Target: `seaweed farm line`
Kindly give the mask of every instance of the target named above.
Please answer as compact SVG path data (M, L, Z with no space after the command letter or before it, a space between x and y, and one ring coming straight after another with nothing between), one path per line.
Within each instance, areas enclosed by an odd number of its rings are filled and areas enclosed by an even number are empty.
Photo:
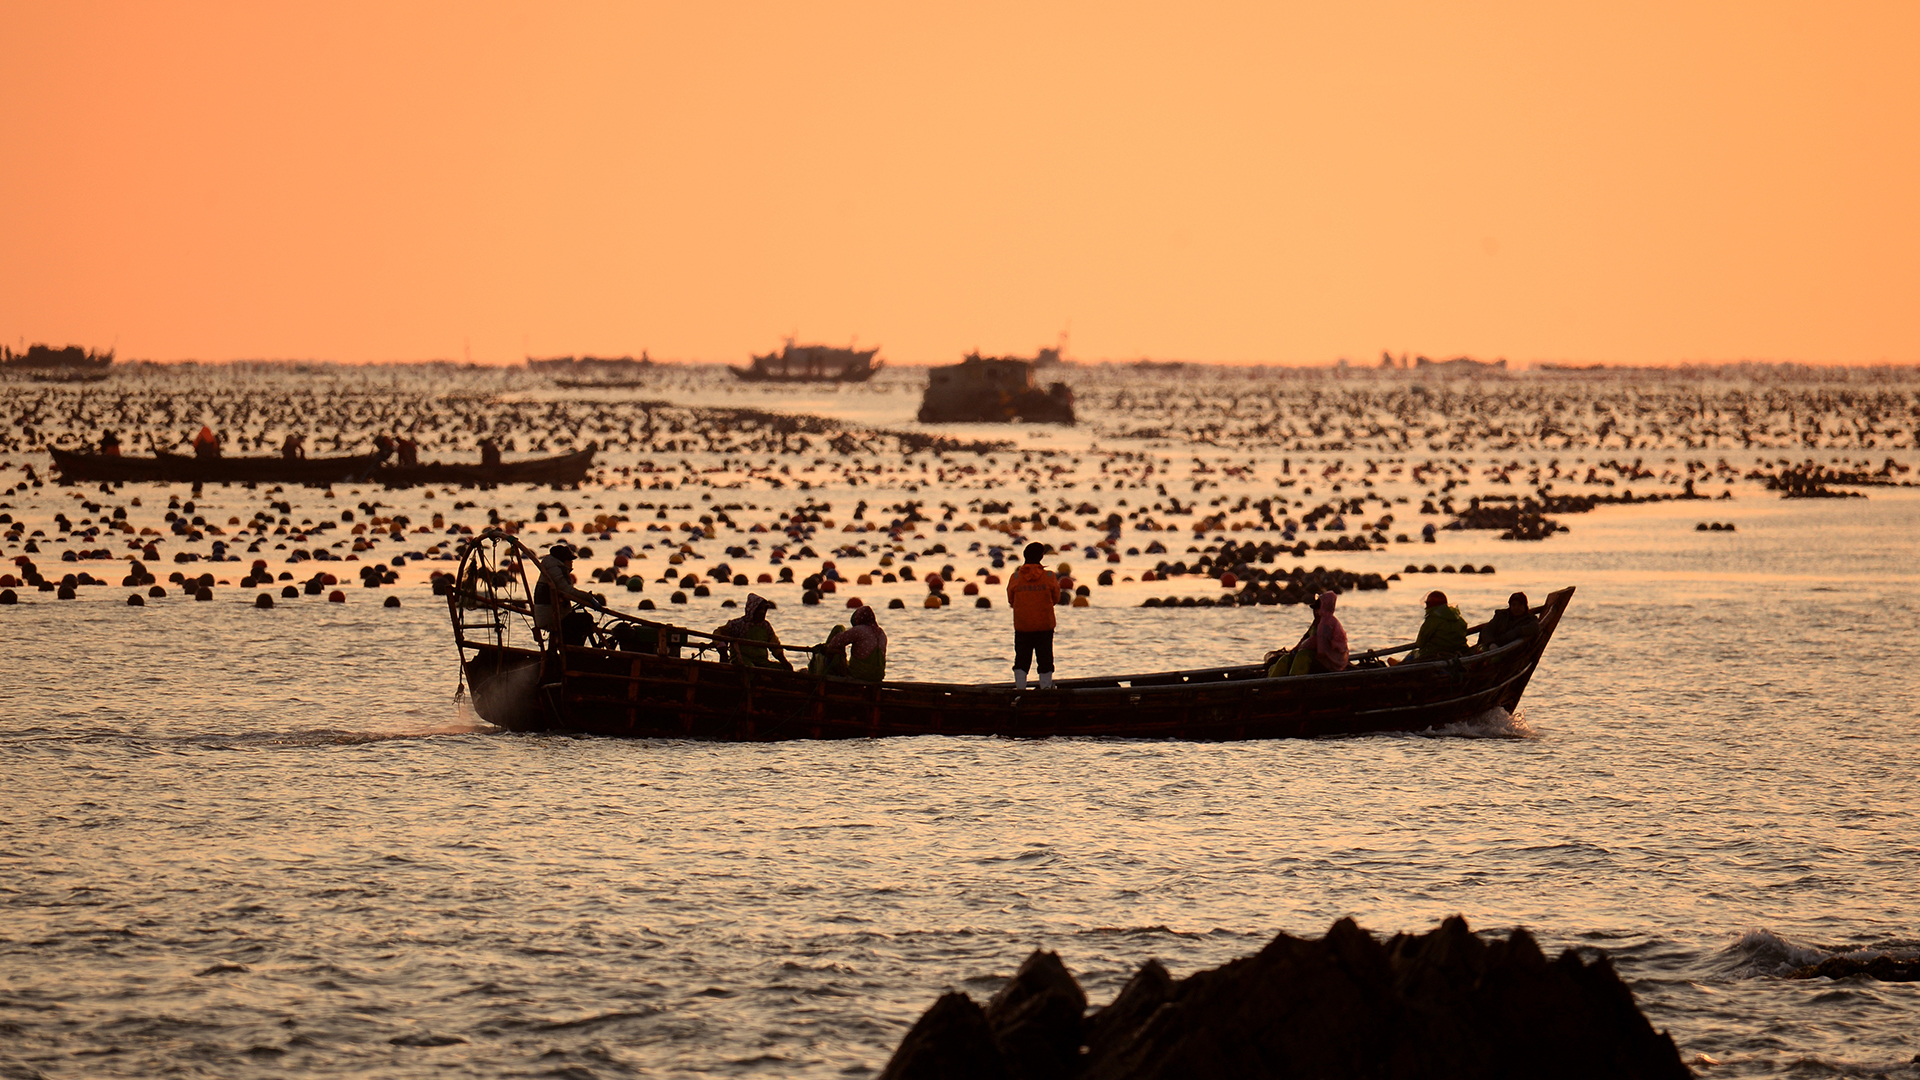
M1150 956L1182 975L1350 914L1375 931L1424 931L1456 911L1488 933L1524 924L1547 948L1603 949L1701 1075L1920 1075L1918 984L1782 977L1821 958L1920 954L1915 858L1920 557L1920 379L1909 373L1742 372L1477 378L1063 366L1078 425L919 425L921 372L890 366L862 385L744 385L716 368L660 365L633 387L581 391L532 373L423 368L135 368L87 385L0 384L0 575L14 649L0 693L0 774L10 798L0 829L0 1074L87 1077L184 1073L845 1076L876 1073L911 1021L947 986L989 994L1035 946L1059 950L1098 1004ZM1063 677L1248 662L1299 638L1312 585L1333 585L1355 650L1410 641L1436 587L1478 622L1515 592L1581 589L1517 715L1430 735L1236 745L950 739L746 746L500 735L461 703L444 602L431 591L466 537L497 523L533 546L563 539L586 549L576 573L617 607L707 630L758 590L786 642L820 641L854 598L879 608L898 678L1004 681L1013 652L1003 581L1026 541L1050 544L1085 603L1060 608L1057 656ZM476 460L481 437L518 457L600 446L593 479L575 490L59 484L44 450L119 433L126 454L176 449L205 423L236 453L269 453L293 432L316 454L363 451L383 431L415 438L423 460Z

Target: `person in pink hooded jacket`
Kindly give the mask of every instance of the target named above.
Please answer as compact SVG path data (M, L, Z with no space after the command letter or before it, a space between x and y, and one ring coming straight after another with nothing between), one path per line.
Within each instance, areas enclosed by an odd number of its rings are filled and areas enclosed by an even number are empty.
M1316 602L1314 622L1293 650L1269 654L1269 676L1300 675L1341 671L1346 668L1349 656L1347 638L1343 626L1334 614L1336 594L1330 590L1320 594Z
M1337 596L1331 589L1320 594L1318 605L1319 617L1312 633L1313 673L1344 671L1349 660L1348 640L1342 624L1334 614Z

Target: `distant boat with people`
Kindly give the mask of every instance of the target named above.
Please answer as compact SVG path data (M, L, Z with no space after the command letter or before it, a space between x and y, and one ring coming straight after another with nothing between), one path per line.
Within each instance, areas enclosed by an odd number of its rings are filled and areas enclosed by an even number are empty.
M750 382L867 382L886 362L874 359L880 349L857 350L851 346L796 345L794 338L787 338L780 352L753 356L751 365L745 367L729 366L729 370L740 380Z
M114 362L114 351L97 352L75 345L69 345L57 350L46 344L33 344L22 354L0 345L0 368L12 371L62 372L102 372ZM76 379L63 381L86 381Z
M957 364L932 368L918 419L923 423L984 422L1075 423L1073 392L1064 382L1053 382L1042 391L1032 377L1035 367L1059 365L1061 357L1057 348L1041 348L1033 359L1014 357L983 357L976 349Z

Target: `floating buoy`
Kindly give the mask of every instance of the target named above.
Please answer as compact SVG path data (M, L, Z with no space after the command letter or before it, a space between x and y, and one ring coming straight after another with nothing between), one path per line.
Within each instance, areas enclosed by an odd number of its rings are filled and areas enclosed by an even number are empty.
M402 605L398 596L388 595L382 606L386 608L398 608Z
M987 609L992 607L992 603L989 598L983 596L976 598L975 607L979 609Z
M56 595L58 600L72 600L76 598L76 591L74 586L64 584L59 587Z
M943 606L941 594L929 594L926 598L923 605L926 608L938 608Z
M962 591L962 595L975 596L979 595L979 586L975 583L969 582L964 585Z
M288 585L282 588L280 594L283 599L295 599L300 595L300 591L296 586Z
M126 602L126 606L133 607L141 607L145 606L145 599L137 593L133 593L128 596Z
M905 604L901 598L895 597L888 602L888 610L901 610L905 608Z
M684 592L676 591L669 597L670 602L676 604L686 604L688 600L687 596Z
M196 590L193 598L197 601L211 601L213 598L213 593L211 588L203 585Z
M813 606L818 605L821 601L821 593L815 590L809 589L802 594L801 602L805 605Z
M756 583L761 584L769 584L773 583L774 579L770 573L762 572L756 577Z
M0 590L0 605L12 605L17 604L18 600L16 592L12 589Z
M862 601L857 597L849 597L845 603L845 607L849 609L857 609L864 606Z
M257 595L254 605L257 609L271 609L274 605L274 601L272 596L264 592Z
M1072 602L1072 606L1076 608L1081 608L1090 606L1090 601L1088 596L1075 596Z
M1238 579L1231 571L1221 573L1219 581L1220 585L1224 588L1234 588L1238 583Z
M147 592L147 596L154 598L164 598L167 594L167 590L162 586L155 584L150 586Z
M638 610L646 611L655 610L655 605L651 599L642 599L638 605Z
M333 603L346 603L346 594L340 590L335 590L327 595L328 602Z

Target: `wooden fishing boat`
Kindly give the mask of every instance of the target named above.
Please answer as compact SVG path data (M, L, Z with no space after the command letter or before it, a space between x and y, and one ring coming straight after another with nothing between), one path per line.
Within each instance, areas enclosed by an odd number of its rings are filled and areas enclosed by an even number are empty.
M79 482L240 483L244 482L319 485L365 480L377 466L379 454L289 459L278 455L206 458L160 452L150 458L75 452L50 447L54 465L63 481Z
M598 448L590 445L587 449L564 454L513 462L487 463L430 463L411 466L383 465L372 474L371 478L392 488L430 484L454 486L479 486L503 484L574 484L585 480Z
M1269 679L1260 665L1061 680L1054 689L1017 691L1010 683L978 685L891 681L875 684L737 664L717 658L731 642L713 635L605 611L584 645L571 645L532 627L529 574L538 576L535 554L503 533L490 529L466 549L448 602L464 680L480 717L512 731L572 731L614 736L743 741L855 738L941 734L1034 738L1061 736L1223 741L1425 730L1474 720L1495 708L1515 709L1574 591L1571 587L1547 596L1534 638L1454 660L1384 665L1378 658L1412 646L1362 653L1356 666L1339 673ZM808 649L787 647L804 659Z
M513 462L487 463L428 463L411 466L383 464L381 453L300 459L275 456L205 458L161 452L152 457L131 457L50 449L55 467L64 482L269 483L325 486L337 483L379 483L392 488L421 485L478 486L505 484L575 484L585 479L597 450L591 447L577 452Z

